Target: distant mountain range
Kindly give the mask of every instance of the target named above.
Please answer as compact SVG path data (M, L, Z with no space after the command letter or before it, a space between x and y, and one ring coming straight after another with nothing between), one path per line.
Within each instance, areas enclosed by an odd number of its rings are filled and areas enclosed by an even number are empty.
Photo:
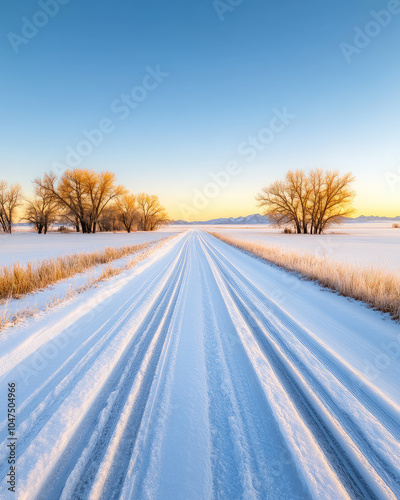
M203 221L197 221L191 222L180 220L173 221L173 224L178 225L218 225L222 224L243 225L267 224L271 223L268 217L265 217L260 214L254 214L246 216L238 217L220 218ZM345 222L357 223L368 222L391 222L400 221L400 216L393 217L371 216L373 215L367 216L362 215L355 218L344 218Z
M270 223L269 219L259 214L252 214L252 215L241 217L220 218L203 221L198 221L190 222L179 220L173 221L173 224L180 225L204 225L211 224L209 225L228 224L241 224L239 225L248 224L266 224Z
M389 222L400 221L400 216L392 217L374 216L372 215L368 216L362 215L355 218L344 218L346 222Z

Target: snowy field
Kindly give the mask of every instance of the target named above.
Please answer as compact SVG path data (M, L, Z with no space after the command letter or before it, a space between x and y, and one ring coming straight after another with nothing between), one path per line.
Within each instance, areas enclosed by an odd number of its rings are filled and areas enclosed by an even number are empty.
M118 247L126 245L134 245L146 242L152 242L177 233L185 229L176 227L172 229L168 227L159 231L151 232L133 232L129 234L125 232L117 233L104 233L86 234L71 232L73 233L64 233L50 232L46 235L20 230L15 232L10 235L0 233L0 265L7 265L18 260L20 264L24 264L28 261L35 260L40 260L47 257L55 257L59 255L80 252L103 250L107 246Z
M256 225L252 226L222 225L199 226L204 230L221 233L233 237L256 241L261 241L275 245L280 245L287 248L313 252L319 255L326 255L337 260L362 264L374 264L393 269L400 269L400 229L391 228L391 223L378 222L376 223L348 223L335 226L324 235L298 235L282 234L281 230L271 226ZM157 232L109 233L84 234L78 233L72 233L62 234L55 232L44 235L19 230L11 235L0 234L0 265L6 265L17 260L22 264L30 260L41 259L74 252L101 250L108 246L119 246L137 244L149 241L156 241L170 235L184 231L193 226L172 225Z
M24 323L0 332L0 392L5 410L8 382L15 382L17 389L17 497L7 491L7 430L4 410L0 426L0 498L55 500L86 499L280 499L395 499L400 497L400 393L400 325L360 303L342 297L253 258L196 228L178 235L140 265Z
M223 226L217 225L202 227L208 231L217 232L231 237L268 243L302 251L307 251L330 257L336 260L366 265L370 264L379 265L392 269L400 270L400 229L392 228L390 222L380 222L376 223L347 223L335 226L328 230L326 235L310 235L282 234L281 230L270 226Z

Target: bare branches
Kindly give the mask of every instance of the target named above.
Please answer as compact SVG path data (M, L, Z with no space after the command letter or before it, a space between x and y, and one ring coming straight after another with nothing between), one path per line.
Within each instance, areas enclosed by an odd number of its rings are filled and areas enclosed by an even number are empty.
M90 169L71 169L65 171L58 182L56 177L53 173L48 173L44 175L43 179L37 178L34 182L36 186L52 197L54 203L58 206L60 211L64 212L64 216L75 223L84 233L96 232L97 226L100 218L103 212L110 203L128 192L122 185L116 185L114 173L107 171L98 173Z
M128 193L124 186L115 184L115 173L108 171L103 171L99 173L96 173L92 170L85 170L83 174L83 181L85 189L90 200L90 232L95 232L98 221L104 210L111 201L116 200Z
M116 184L115 173L108 171L96 172L90 169L71 169L65 171L59 180L53 173L46 173L43 177L33 180L36 188L50 197L62 218L75 225L76 229L86 233L96 232L97 228L104 231L123 229L129 232L138 228L145 230L154 230L168 221L168 216L164 208L160 203L157 196L142 193L136 197L128 192L124 186Z
M136 200L135 196L131 194L125 194L116 201L116 207L119 219L126 231L130 233L134 226L136 229L139 221L139 214L137 209Z
M55 222L57 218L57 203L51 193L50 193L41 187L35 186L33 199L26 200L25 215L24 219L36 227L38 234L47 233L49 226Z
M167 224L169 222L168 215L165 209L161 204L158 197L155 195L151 195L144 193L140 193L137 197L137 201L139 220L139 229L144 231L155 230L163 224Z
M8 233L12 233L12 224L15 218L17 208L22 205L23 195L21 187L19 183L8 186L7 181L0 181L0 224L3 232Z
M264 208L264 215L268 216L278 225L293 224L297 233L306 233L320 234L331 224L337 222L343 217L351 215L353 211L351 206L355 193L351 188L354 178L350 172L342 175L337 171L323 171L319 169L314 169L307 174L302 170L288 171L283 181L278 181L262 189L256 197L259 207Z

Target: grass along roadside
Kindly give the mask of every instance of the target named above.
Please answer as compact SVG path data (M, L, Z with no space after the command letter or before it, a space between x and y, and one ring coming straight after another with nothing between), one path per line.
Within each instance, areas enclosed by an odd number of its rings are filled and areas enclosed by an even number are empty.
M228 244L289 271L297 273L310 280L315 281L323 286L335 291L344 296L363 301L375 309L389 314L396 320L400 320L400 275L395 271L391 271L378 266L365 266L339 262L327 257L318 256L308 252L301 252L285 249L279 246L245 240L225 236L218 233L208 232L213 236Z
M60 296L49 297L48 301L40 306L34 305L27 307L23 307L11 314L7 309L7 304L11 299L2 302L3 310L0 314L0 330L19 323L25 319L31 317L40 312L48 310L62 303L95 286L102 281L122 273L127 270L132 268L145 259L152 255L169 241L178 235L171 235L154 242L144 243L146 244L134 245L137 249L127 263L119 267L115 267L111 262L103 268L98 276L90 278L84 285L70 286L66 293Z
M117 247L108 247L100 251L90 252L82 252L59 256L54 258L49 258L33 262L29 262L25 265L22 265L17 262L7 266L0 267L0 300L8 300L14 298L19 298L25 295L42 289L46 287L85 271L93 267L111 262L128 256L144 249L150 246L150 242L140 244Z

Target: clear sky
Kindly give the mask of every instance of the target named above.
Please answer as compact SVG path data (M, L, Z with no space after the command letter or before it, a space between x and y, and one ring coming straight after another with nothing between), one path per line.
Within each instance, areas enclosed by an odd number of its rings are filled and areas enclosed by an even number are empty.
M145 191L158 194L172 217L191 219L245 215L258 211L253 196L264 185L282 177L287 169L320 167L351 171L356 175L357 214L400 215L400 3L396 0L283 0L180 0L112 1L44 0L40 2L21 0L3 3L0 21L0 101L0 178L21 183L29 193L32 178L51 169L61 172L67 165L114 170L119 181L134 192ZM93 131L90 145L84 133L103 127L102 138ZM380 11L393 11L379 15L379 25L370 10ZM218 185L211 179L219 171Z

